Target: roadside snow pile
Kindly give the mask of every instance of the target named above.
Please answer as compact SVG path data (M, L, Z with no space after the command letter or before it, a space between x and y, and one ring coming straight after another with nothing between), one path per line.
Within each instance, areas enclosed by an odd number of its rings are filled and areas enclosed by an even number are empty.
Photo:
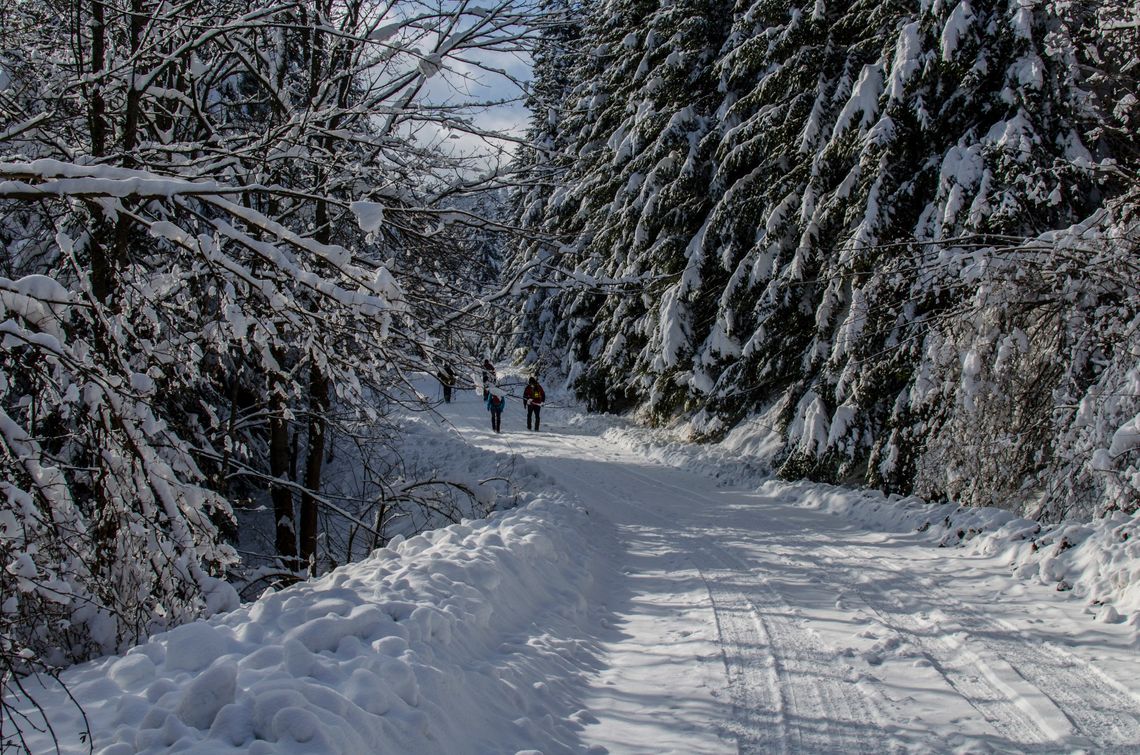
M566 503L542 498L521 509L399 540L320 579L268 595L241 609L165 632L122 656L101 659L69 669L62 678L87 715L96 753L115 755L138 752L353 753L515 752L538 740L554 745L552 751L574 750L580 725L559 713L572 709L575 686L598 650L583 638L598 555L585 510ZM65 753L88 753L83 717L55 685L36 694ZM49 735L25 732L29 752L49 752L55 748ZM39 718L24 700L20 707L35 720ZM544 626L544 635L531 636L534 625Z
M723 486L740 486L757 484L772 475L771 467L762 459L719 444L701 445L685 439L674 430L659 428L647 428L638 426L624 418L613 415L574 415L569 423L580 430L592 432L636 454L670 467L683 468L715 479Z
M811 482L790 482L771 479L764 455L770 449L763 420L751 426L759 439L750 443L743 434L735 434L718 444L703 445L684 442L666 430L641 428L621 418L605 415L591 415L578 423L647 458L716 478L726 485L759 486L761 492L780 495L848 518L872 530L915 532L940 547L962 546L982 556L1000 556L1006 560L1017 578L1045 583L1084 601L1099 620L1109 623L1126 622L1140 629L1140 512L1130 516L1117 514L1096 522L1043 525L998 508L962 507L952 503L930 503L915 497L886 496L879 491L832 486Z
M805 505L847 517L871 529L901 532L914 531L941 547L961 545L982 556L999 557L1007 561L1018 578L1055 586L1058 591L1070 591L1085 602L1100 621L1112 624L1124 621L1140 629L1140 511L1132 515L1116 514L1094 522L1043 525L998 508L968 508L949 503L929 503L915 497L886 496L876 491L860 490L810 483L769 480L761 486L761 492L795 497Z

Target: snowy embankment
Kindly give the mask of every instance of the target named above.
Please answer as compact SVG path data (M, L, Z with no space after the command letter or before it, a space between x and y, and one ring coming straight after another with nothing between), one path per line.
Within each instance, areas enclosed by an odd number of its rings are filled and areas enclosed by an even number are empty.
M1140 630L1140 510L1131 515L1116 514L1094 522L1064 522L1048 525L1021 518L1002 508L965 508L952 503L930 503L915 497L888 496L876 491L805 482L787 482L772 479L764 454L779 445L765 440L768 430L752 426L747 433L732 433L722 444L698 445L677 440L664 431L652 431L609 423L601 418L583 418L579 421L604 434L609 440L658 462L715 477L725 486L749 487L849 518L870 530L889 532L917 532L934 547L962 547L980 556L1002 556L1016 577L1055 587L1059 592L1068 592L1099 620L1108 623L1126 622Z
M917 531L936 547L961 546L981 556L999 556L1009 564L1015 577L1054 586L1060 592L1069 592L1100 620L1107 623L1126 622L1140 628L1140 533L1140 514L1111 516L1097 522L1042 525L997 508L964 508L951 503L933 504L914 498L889 497L873 491L855 491L809 483L781 483L773 481L765 485L799 493L802 504L844 515L870 529L896 532Z
M83 703L98 754L142 752L354 753L513 752L539 741L569 750L578 726L565 712L581 669L589 667L587 596L591 593L599 553L587 536L590 520L584 509L553 499L539 499L518 510L452 526L392 544L321 579L269 595L242 609L165 632L124 655L87 663L63 674L71 694ZM46 708L63 752L86 752L84 718L59 690L35 695ZM30 752L52 751L50 737L41 734L29 740Z

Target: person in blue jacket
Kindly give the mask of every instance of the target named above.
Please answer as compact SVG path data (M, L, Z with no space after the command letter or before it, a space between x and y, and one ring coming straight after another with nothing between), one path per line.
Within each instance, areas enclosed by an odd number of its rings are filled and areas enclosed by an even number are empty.
M485 401L486 406L491 415L492 429L496 432L501 432L501 421L506 397L504 392L499 387L492 385L487 386L487 393Z

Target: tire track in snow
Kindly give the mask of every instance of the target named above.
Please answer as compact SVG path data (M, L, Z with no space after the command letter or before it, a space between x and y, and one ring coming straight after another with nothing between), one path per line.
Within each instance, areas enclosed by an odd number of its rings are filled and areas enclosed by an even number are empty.
M748 604L742 605L735 597L716 590L703 570L698 569L710 599L729 690L734 710L733 722L729 727L742 753L754 749L771 752L786 752L787 735L785 713L786 704L770 635L754 607Z
M1140 746L1140 707L1133 696L1120 694L1120 685L1111 683L1103 672L1053 644L1038 644L1005 622L989 617L950 595L926 578L919 582L943 604L951 607L967 635L967 642L981 645L983 650L977 653L997 672L1006 667L1045 699L1027 696L1023 702L1037 701L1053 706L1069 725L1068 735L1075 734L1085 742L1075 742L1081 745L1090 744L1100 751L1125 749L1135 753Z
M924 622L915 617L915 608L902 605L897 596L861 575L851 576L851 567L843 565L851 589L887 628L906 637L907 641L924 653L941 676L1003 735L1022 745L1059 744L1076 747L1095 747L1098 752L1135 751L1140 745L1140 706L1132 695L1122 693L1123 686L1097 668L1052 643L1036 644L1008 623L991 618L950 595L928 578L907 572L861 548L843 553L831 546L826 551L845 562L853 555L864 561L872 560L907 582L909 595L921 598L930 610L945 608L956 624L954 632L939 630L933 622ZM921 586L922 592L913 591L915 585Z
M1080 696L1081 701L1095 703L1095 710L1081 712L1071 716L1080 731L1090 737L1098 746L1116 747L1118 744L1134 752L1140 748L1140 699L1125 686L1098 667L1052 642L1047 642L1043 646L1055 654L1068 668L1079 667L1085 671L1082 676L1091 681L1096 694L1091 694L1088 686ZM1067 699L1078 692L1067 685L1063 685L1063 691L1056 699Z
M854 684L852 670L800 626L787 602L776 592L760 583L760 590L729 590L718 585L738 583L752 571L738 561L737 567L709 572L710 595L720 623L743 625L745 614L757 628L751 634L768 640L765 645L755 647L729 642L724 647L735 711L735 731L742 753L792 752L797 753L883 753L883 740L874 733L882 730L883 712ZM760 682L755 669L759 663L771 671L770 679ZM726 560L724 551L705 551L719 560ZM767 695L762 694L764 684L775 689ZM745 673L731 674L731 669L744 668ZM756 658L758 650L766 652L764 658Z
M857 595L859 599L884 627L902 636L921 653L947 685L965 701L1004 738L1021 745L1039 745L1054 741L1056 733L1047 729L1043 722L1017 703L1015 699L993 681L993 672L985 668L981 658L964 649L964 642L953 635L940 632L932 636L933 625L919 621L876 586L853 579L849 594Z
M737 741L739 752L788 752L784 712L784 693L770 636L756 609L742 596L717 589L717 578L696 562L692 548L697 539L686 533L677 532L677 539L686 544L686 562L698 573L708 595L733 711L727 733ZM562 470L582 487L600 499L637 509L642 520L663 531L676 532L676 524L633 497L618 495L614 490L601 487L594 476ZM614 469L636 479L639 487L648 482L658 488L656 482L612 462L598 460L586 463L613 464ZM735 574L733 581L738 581L743 575Z
M727 676L734 707L733 731L742 753L794 752L799 753L883 753L892 744L885 739L885 716L882 705L857 686L855 671L802 627L787 600L761 576L755 574L755 568L725 546L716 546L716 531L678 532L689 544L690 558L705 580L721 637ZM622 466L621 472L658 491L687 502L696 498L711 507L719 507L723 502ZM647 517L663 521L659 511L628 499L627 503ZM694 563L701 556L716 563L713 568Z

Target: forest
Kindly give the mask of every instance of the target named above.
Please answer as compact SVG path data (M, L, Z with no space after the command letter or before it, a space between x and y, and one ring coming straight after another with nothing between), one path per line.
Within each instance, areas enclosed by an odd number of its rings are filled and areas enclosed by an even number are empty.
M19 687L22 678L129 647L155 632L238 605L234 584L315 576L384 544L398 526L458 521L477 498L467 486L404 463L394 406L433 407L412 383L454 364L463 384L484 355L510 361L570 387L591 411L622 413L706 443L744 432L768 437L766 462L778 476L864 486L968 506L995 506L1046 522L1134 512L1140 504L1139 16L1131 2L949 1L503 0L487 5L416 0L19 0L0 9L0 489L0 693ZM491 126L481 112L521 100L530 119L518 132ZM351 487L328 471L332 465L355 465Z
M560 239L556 251L535 243L513 246L507 269L546 256L553 281L590 282L590 286L548 284L531 292L521 310L518 344L559 365L588 405L601 411L634 412L650 423L675 426L695 440L717 440L740 428L774 437L773 465L781 476L864 485L972 506L996 506L1047 521L1135 511L1140 493L1140 374L1137 133L1138 20L1132 3L922 1L826 2L680 0L666 3L623 1L589 4L577 23L548 36L536 54L531 143L523 158L544 182L516 200L517 222Z

